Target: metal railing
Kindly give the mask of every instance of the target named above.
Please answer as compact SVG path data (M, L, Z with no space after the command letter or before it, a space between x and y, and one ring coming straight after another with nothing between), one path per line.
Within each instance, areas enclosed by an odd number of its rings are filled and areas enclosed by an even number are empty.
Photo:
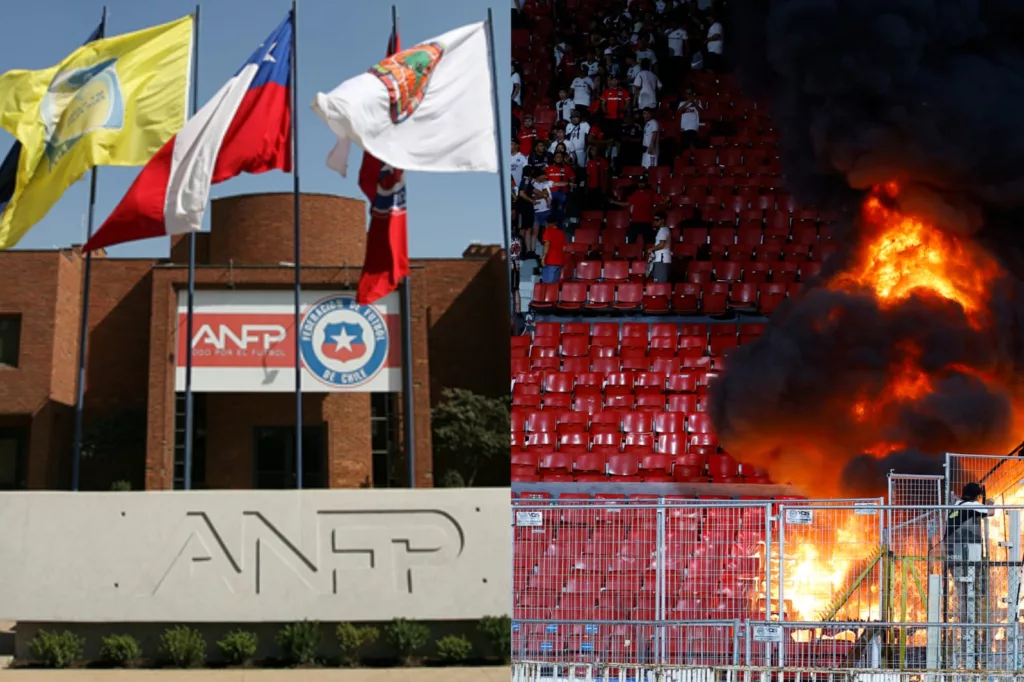
M880 499L813 501L660 500L513 500L513 660L548 665L561 676L573 665L603 670L694 668L729 665L798 667L824 669L1024 670L1024 628L1021 620L1023 507L995 507L982 541L969 546L959 536L946 540L946 518L957 506L885 506Z

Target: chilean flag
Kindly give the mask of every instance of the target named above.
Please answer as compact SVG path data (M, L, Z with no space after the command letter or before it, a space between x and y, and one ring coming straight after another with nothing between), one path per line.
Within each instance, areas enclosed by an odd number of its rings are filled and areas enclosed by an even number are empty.
M369 227L363 268L357 290L357 302L362 305L370 304L397 289L402 278L409 275L406 198L404 171L391 167L365 150L359 176L359 186L371 203ZM397 30L393 29L388 46L387 57L401 50Z
M246 172L255 174L275 169L291 171L291 105L290 79L293 26L289 16L250 57L239 71L150 160L120 203L83 248L88 251L127 242L168 235L183 234L200 230L212 185Z

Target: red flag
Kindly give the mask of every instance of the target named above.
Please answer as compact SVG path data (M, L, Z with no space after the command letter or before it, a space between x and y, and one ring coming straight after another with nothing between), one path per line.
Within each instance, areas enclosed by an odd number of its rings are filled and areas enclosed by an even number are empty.
M364 150L363 159L359 176L359 186L370 202L370 220L363 268L357 290L357 302L363 305L370 304L397 289L402 278L409 275L407 231L406 195L403 170L391 167ZM401 50L400 41L395 28L389 40L387 57Z

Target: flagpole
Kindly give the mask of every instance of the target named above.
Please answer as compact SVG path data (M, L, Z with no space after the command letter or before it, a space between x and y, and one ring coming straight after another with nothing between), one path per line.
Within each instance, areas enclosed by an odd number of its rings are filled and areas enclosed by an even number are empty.
M194 445L194 404L192 388L194 321L195 272L196 262L196 234L192 231L188 235L188 269L186 339L185 396L184 490L192 489ZM191 97L191 116L195 116L198 106L198 81L200 5L196 4L193 22L193 43Z
M510 318L514 317L514 296L511 289L512 279L512 266L510 256L510 239L511 235L508 190L508 167L505 162L497 81L496 53L493 28L493 15L492 8L487 9L487 28L492 85L492 97L494 113L495 141L499 164L498 175L501 200L504 244L506 257L507 288L509 299L509 306Z
M414 410L415 405L414 394L411 299L411 278L408 273L403 279L400 293L402 308L401 322L402 338L402 365L403 385L402 394L404 419L403 428L408 472L409 488L416 488L416 460ZM396 5L392 5L392 32L390 48L397 52L399 41L398 9Z
M88 319L91 280L92 252L85 253L83 280L82 306L79 335L78 376L74 423L72 474L71 486L73 491L78 491L80 487L80 470L83 433L83 417L85 382L85 368L87 356ZM92 236L94 228L94 218L97 189L97 169L95 165L91 170L86 242ZM108 8L104 5L100 25L99 38L105 37L108 14Z
M292 27L291 75L292 103L291 119L293 184L294 300L295 403L296 411L295 446L296 489L303 489L303 418L302 395L302 364L300 342L301 304L301 255L300 232L300 185L299 162L298 125L299 108L298 103L297 32L297 8L298 0L293 0L291 13Z

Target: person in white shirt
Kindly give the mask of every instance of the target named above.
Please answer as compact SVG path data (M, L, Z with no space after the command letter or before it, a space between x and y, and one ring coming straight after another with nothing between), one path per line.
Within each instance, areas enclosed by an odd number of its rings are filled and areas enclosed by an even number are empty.
M627 67L626 76L627 81L630 83L634 82L641 69L640 65L636 61L634 54L628 54L625 59Z
M601 62L595 55L594 50L588 50L586 58L580 65L585 68L588 76L593 77L597 75Z
M575 108L576 105L574 99L570 97L568 89L564 88L560 88L559 93L559 100L555 103L556 113L556 120L568 122L571 117L571 113Z
M586 166L586 159L587 139L590 132L590 124L582 120L582 116L580 110L574 110L572 113L571 121L566 128L566 141L567 151L574 156L577 165Z
M657 107L658 101L658 93L662 87L662 83L654 73L650 71L650 64L648 60L644 59L640 63L641 70L633 81L634 91L634 100L638 108L643 109Z
M644 108L643 113L644 120L643 137L642 142L644 151L641 166L648 168L658 165L659 143L660 134L658 121L653 118L654 110L651 108Z
M671 266L671 231L666 225L666 214L659 210L654 217L653 225L655 232L654 243L648 251L648 258L651 265L650 270L651 280L657 283L664 283L669 281Z
M651 64L650 68L656 71L657 57L654 51L645 40L641 39L636 52L636 58L642 63L645 59Z
M573 98L577 107L586 108L590 106L595 85L593 80L588 76L586 66L581 66L579 75L572 81L571 86L573 93Z
M511 77L513 89L512 92L512 100L514 105L521 107L522 102L521 99L522 79L515 62L512 63L512 73Z
M707 52L706 62L709 70L714 71L720 70L722 66L721 62L724 50L723 35L723 28L721 23L717 19L714 13L709 13L708 19L710 23L705 43Z
M675 58L683 57L685 53L685 47L688 36L687 32L680 22L676 21L672 23L674 27L667 31L666 37L670 55Z
M527 157L521 153L519 141L514 139L511 144L511 174L516 186L520 185L522 178L522 170L527 164Z
M687 88L685 97L678 107L681 113L680 120L681 140L684 145L688 146L691 151L695 149L699 134L700 116L701 105L695 96L692 88Z

